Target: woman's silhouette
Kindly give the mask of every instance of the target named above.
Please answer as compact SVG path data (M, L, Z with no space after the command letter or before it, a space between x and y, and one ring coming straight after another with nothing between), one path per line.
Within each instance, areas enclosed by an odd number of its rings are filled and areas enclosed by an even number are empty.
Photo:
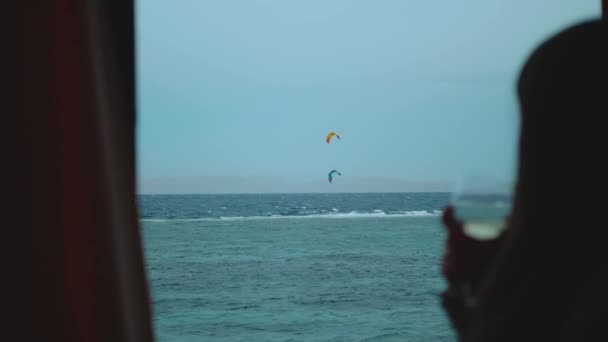
M448 242L444 262L444 273L451 287L444 295L444 304L461 339L467 341L608 341L608 330L604 329L604 320L608 318L608 220L608 187L605 180L608 175L606 143L608 107L607 49L608 39L606 22L598 20L576 25L559 33L545 42L532 53L520 74L518 89L521 113L518 172L512 216L506 231L500 239L486 243L475 242L463 235L450 207L444 212L444 221L448 229ZM469 289L473 302L463 300L462 283Z

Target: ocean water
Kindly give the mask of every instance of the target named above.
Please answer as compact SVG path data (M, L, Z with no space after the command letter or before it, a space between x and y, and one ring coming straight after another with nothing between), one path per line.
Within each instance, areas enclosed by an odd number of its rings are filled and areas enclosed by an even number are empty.
M158 341L456 341L442 308L438 296L445 285L438 271L445 235L439 220L439 212L448 200L448 193L389 193L383 194L275 194L253 195L141 195L139 201L147 269L151 285L155 328Z

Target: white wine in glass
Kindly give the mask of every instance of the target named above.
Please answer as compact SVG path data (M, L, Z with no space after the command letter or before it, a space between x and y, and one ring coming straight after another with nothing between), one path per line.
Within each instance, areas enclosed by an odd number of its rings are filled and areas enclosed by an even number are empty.
M466 235L479 240L493 239L499 236L506 226L506 222L511 210L512 200L512 182L487 177L477 176L470 176L465 178L453 194L451 203L455 211L456 218L463 223L463 228Z

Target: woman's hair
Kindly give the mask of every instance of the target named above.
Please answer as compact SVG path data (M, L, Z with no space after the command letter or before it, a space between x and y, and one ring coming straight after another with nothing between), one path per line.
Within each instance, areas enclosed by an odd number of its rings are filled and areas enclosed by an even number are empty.
M465 341L512 341L533 340L537 341L584 340L583 330L590 334L589 339L608 340L608 329L604 331L598 323L600 310L608 311L608 287L604 287L608 270L608 188L606 184L607 170L608 104L607 52L608 36L606 22L597 20L580 24L562 31L539 46L528 59L520 75L518 86L521 114L518 173L512 217L502 249L484 279L478 306ZM598 202L597 193L605 199Z

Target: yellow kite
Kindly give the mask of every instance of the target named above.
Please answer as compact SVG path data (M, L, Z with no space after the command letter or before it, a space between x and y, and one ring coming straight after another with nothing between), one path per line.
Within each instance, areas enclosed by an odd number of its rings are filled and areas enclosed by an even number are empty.
M332 139L333 136L336 136L339 140L340 138L340 137L337 133L333 132L331 132L327 135L326 140L326 141L329 145L331 139Z

